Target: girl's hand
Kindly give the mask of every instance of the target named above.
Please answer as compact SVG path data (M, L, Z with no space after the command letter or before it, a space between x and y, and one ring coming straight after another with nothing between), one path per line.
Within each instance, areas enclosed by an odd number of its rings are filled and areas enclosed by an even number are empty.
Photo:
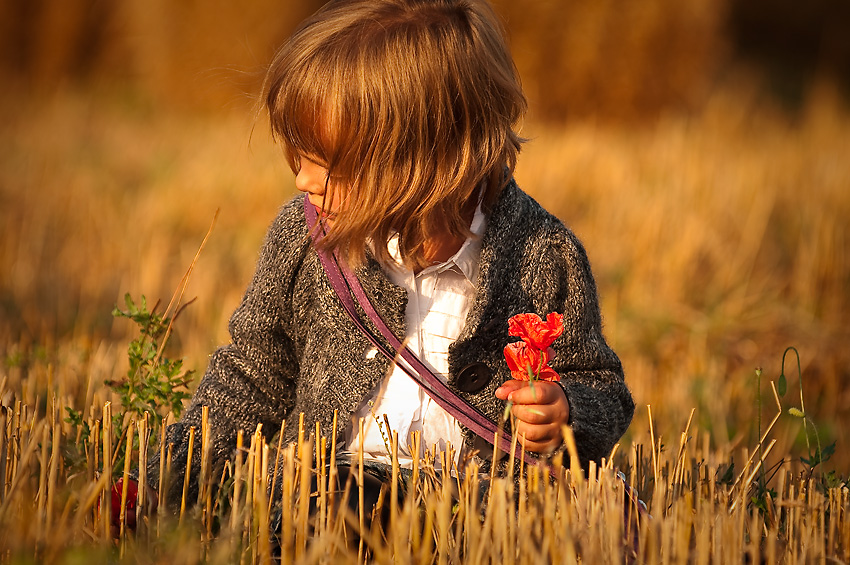
M511 413L517 418L516 428L520 441L527 451L538 453L549 453L559 447L562 442L561 426L567 423L569 416L569 405L563 390L557 383L544 381L535 381L532 388L527 381L509 380L496 390L495 394L499 399L512 401Z

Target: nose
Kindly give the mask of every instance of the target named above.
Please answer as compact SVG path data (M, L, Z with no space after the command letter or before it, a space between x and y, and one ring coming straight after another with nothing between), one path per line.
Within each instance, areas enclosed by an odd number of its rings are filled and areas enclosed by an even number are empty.
M328 174L328 170L316 163L302 157L300 163L300 167L295 179L295 185L298 190L313 195L320 196L325 193L325 186Z
M310 175L306 174L303 168L296 174L295 185L299 191L311 194L317 194L317 187L315 182L311 179Z

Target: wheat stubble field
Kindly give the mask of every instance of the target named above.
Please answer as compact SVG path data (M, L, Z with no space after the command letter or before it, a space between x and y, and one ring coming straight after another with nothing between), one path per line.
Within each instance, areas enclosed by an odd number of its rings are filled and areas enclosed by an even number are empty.
M391 509L391 528L362 533L362 543L344 541L360 525L359 516L335 516L327 502L331 490L314 455L331 434L305 421L302 444L292 447L262 444L248 429L238 458L180 513L142 516L139 531L112 542L100 500L110 483L159 446L156 422L127 412L113 386L128 375L128 344L137 337L137 324L110 314L126 293L163 313L219 209L218 218L192 273L181 302L195 299L177 318L165 355L201 373L211 349L227 341L226 322L249 279L265 228L294 190L291 177L262 123L245 108L214 114L163 109L129 94L62 89L52 93L6 92L0 110L0 476L0 563L66 562L268 562L278 550L284 562L353 562L367 557L379 562L620 562L632 554L641 562L850 562L850 434L850 230L850 113L828 86L815 90L798 114L788 115L745 87L717 91L698 114L666 116L646 125L619 126L580 120L564 127L528 122L517 177L521 186L573 228L586 245L600 288L606 335L621 357L638 408L631 427L606 467L590 479L564 469L552 484L532 470L516 483L496 481L486 509L477 508L474 479L460 483L460 500L452 502L446 486L427 482ZM637 523L636 545L623 543L623 493L615 472L621 471L638 490L653 517ZM285 510L278 526L263 475L280 459ZM309 519L304 504L311 473L320 473L319 515ZM67 407L82 415L77 423L66 421Z

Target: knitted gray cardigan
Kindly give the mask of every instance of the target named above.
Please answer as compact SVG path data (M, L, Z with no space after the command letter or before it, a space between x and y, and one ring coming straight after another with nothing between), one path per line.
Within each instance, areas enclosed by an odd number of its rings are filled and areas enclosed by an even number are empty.
M268 231L255 274L229 325L232 343L217 350L181 421L168 427L167 441L173 444L172 476L183 477L187 459L189 427L194 425L200 433L202 406L209 406L213 465L219 467L233 454L238 430L249 436L260 422L267 439L279 430L285 419L284 443L296 440L299 414L303 413L308 434L318 421L324 434L330 433L334 409L339 410L338 446L350 417L390 368L388 360L379 355L367 359L371 344L347 316L328 281L309 237L303 210L303 195L286 204ZM459 371L474 363L484 363L493 375L485 387L474 393L456 392L493 421L499 421L505 405L493 392L511 376L502 352L506 344L517 339L509 337L507 319L518 312L564 313L565 332L553 345L556 355L550 364L559 374L570 409L569 420L582 464L608 455L631 421L635 405L624 381L621 362L603 339L597 292L585 250L574 234L510 181L491 212L482 242L477 293L460 336L449 349L449 385L455 388ZM372 303L396 335L405 336L406 291L391 282L373 258L356 272ZM149 484L156 485L159 465L155 457L148 465ZM166 499L179 501L183 481L174 481ZM199 474L201 455L197 440L192 458L194 478ZM476 444L474 434L463 428L467 448ZM379 335L365 316L361 318ZM194 479L191 490L197 493Z

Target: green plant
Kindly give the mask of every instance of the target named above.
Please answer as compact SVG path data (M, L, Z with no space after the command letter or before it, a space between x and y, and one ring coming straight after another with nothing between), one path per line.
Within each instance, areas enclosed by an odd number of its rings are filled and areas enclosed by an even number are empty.
M183 305L170 317L157 313L158 301L149 311L144 294L137 306L128 292L125 296L126 310L115 308L111 314L115 317L126 318L134 322L139 328L139 335L129 343L127 355L129 363L126 379L118 380L107 380L103 382L120 398L121 409L116 411L112 419L110 432L116 437L123 437L130 421L148 418L151 432L150 441L155 442L158 436L157 432L169 413L178 419L183 409L183 401L191 396L188 389L195 371L184 369L182 359L169 359L164 353L174 320L190 302ZM91 435L91 427L82 412L66 406L67 416L64 420L76 427L77 433L77 445L84 445ZM113 469L116 473L120 472L125 456L126 444L120 440L116 445ZM79 458L69 453L68 460L70 465ZM139 438L134 436L133 447L138 448Z
M129 293L124 296L127 310L113 309L112 316L130 319L139 326L139 336L131 342L128 348L128 357L130 364L126 379L121 381L104 381L110 388L120 396L123 413L142 418L146 412L155 422L155 427L161 425L163 418L169 413L179 418L183 408L183 401L191 396L187 388L191 382L194 371L184 370L182 359L170 359L164 356L163 352L170 334L169 330L173 322L190 302L182 306L171 318L158 314L156 310L158 303L148 312L146 299L143 295L137 308Z
M787 354L792 351L796 355L800 395L800 408L792 407L788 408L787 413L792 416L803 420L804 433L808 452L807 457L800 456L801 463L806 467L808 478L811 479L817 467L828 461L835 452L835 442L823 447L821 443L820 435L814 422L808 415L805 410L803 390L803 382L799 352L792 346L785 349L782 357L781 372L777 384L777 392L781 398L787 392L787 379L785 375L785 362ZM808 428L810 424L815 441L814 450L812 444ZM820 479L824 478L823 472Z
M757 386L759 444L758 448L759 460L764 461L763 445L766 437L779 417L784 413L803 421L803 431L806 442L807 456L800 456L799 460L805 468L804 480L808 481L814 477L816 469L820 467L820 473L815 484L823 493L832 488L844 487L848 482L834 471L824 472L823 465L835 454L836 441L823 447L817 427L805 410L802 373L799 353L795 347L789 345L783 353L780 373L774 389L775 400L779 411L763 437L761 418L761 381L762 369L757 367L755 371ZM768 486L772 478L781 467L785 460L781 460L768 470L761 466L758 475L758 480L754 487L754 492L749 502L762 513L766 515L771 500L776 499L776 490ZM790 351L796 355L800 396L800 408L792 406L783 411L780 399L786 395L788 385L785 373L785 360ZM814 435L814 446L810 437ZM812 433L808 432L811 425Z

